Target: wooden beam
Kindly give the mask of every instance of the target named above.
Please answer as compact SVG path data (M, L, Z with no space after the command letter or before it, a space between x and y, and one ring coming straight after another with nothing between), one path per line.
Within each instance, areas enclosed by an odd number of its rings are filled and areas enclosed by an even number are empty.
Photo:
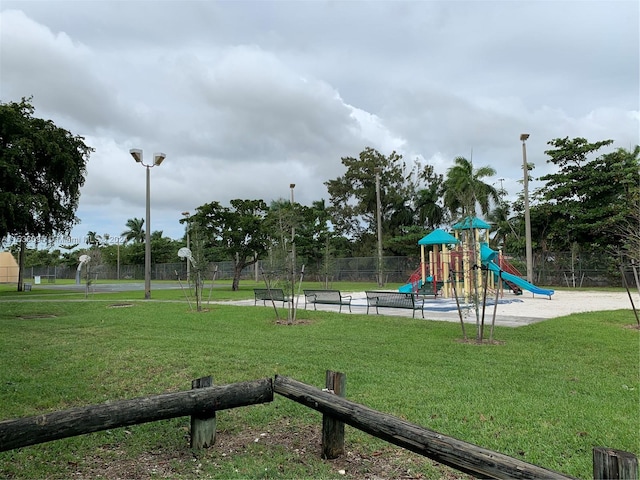
M171 393L76 408L25 418L0 421L0 451L4 451L73 436L114 428L172 418L191 415L207 415L214 411L273 401L272 379L268 378L259 380Z
M568 479L572 477L525 462L439 433L339 397L287 377L276 376L273 385L274 392L321 412L372 435L466 473L482 478L513 479Z

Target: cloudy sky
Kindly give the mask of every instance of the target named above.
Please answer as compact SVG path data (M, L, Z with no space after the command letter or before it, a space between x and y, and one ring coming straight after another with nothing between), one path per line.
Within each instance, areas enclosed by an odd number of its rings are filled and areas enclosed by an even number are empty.
M83 221L72 233L81 239L88 231L119 236L128 218L145 215L145 170L128 155L131 148L141 148L148 163L156 152L166 153L165 163L151 171L152 228L174 238L182 237L181 214L205 203L240 198L270 200L290 197L289 183L296 183L295 200L303 204L328 197L324 182L344 174L341 157L355 156L369 145L386 155L395 150L409 160L419 158L444 174L456 156L471 157L477 166L491 165L512 197L521 191L522 165L521 133L530 133L526 152L537 176L550 172L544 153L551 138L583 136L591 141L614 139L614 147L630 148L639 143L639 2L633 1L195 1L1 0L0 5L0 100L5 103L32 96L37 115L82 136L93 149L77 215Z

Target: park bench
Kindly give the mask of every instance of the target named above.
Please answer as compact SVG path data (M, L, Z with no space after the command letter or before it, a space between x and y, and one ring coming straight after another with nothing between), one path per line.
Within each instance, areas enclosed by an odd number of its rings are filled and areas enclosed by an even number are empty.
M316 310L316 304L339 305L339 313L343 305L348 305L350 313L351 311L351 305L352 297L347 295L342 295L340 291L336 290L304 290L305 300L305 310L308 303L314 305L314 310Z
M382 307L404 309L411 309L413 318L415 318L415 311L419 309L422 313L422 318L424 318L423 302L416 293L393 292L385 291L366 291L367 303L367 315L371 307L375 307L377 315L379 312L379 308Z
M254 305L257 305L257 301L263 301L263 304L266 306L267 301L282 302L284 307L285 303L287 303L291 301L289 297L285 296L283 289L279 288L263 288L265 289L255 288L254 291Z

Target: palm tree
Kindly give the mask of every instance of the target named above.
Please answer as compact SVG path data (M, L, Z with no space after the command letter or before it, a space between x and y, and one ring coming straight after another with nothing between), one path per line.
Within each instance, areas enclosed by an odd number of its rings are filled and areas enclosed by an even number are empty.
M430 230L435 229L445 222L446 218L446 210L438 203L441 193L441 186L435 183L433 183L426 188L419 190L416 195L415 206L418 224Z
M447 170L447 177L444 183L445 192L444 197L444 203L454 217L459 214L463 218L470 216L475 216L476 205L478 205L483 215L488 215L491 201L498 203L500 199L498 191L491 185L483 182L483 178L495 175L496 171L492 167L486 166L474 169L472 162L463 157L456 157L454 161L455 165Z
M124 242L132 241L136 243L143 243L145 240L144 219L133 218L126 221L126 227L129 229L122 232L121 234L124 238Z
M87 234L87 240L86 240L88 244L94 247L98 247L102 242L102 239L100 235L99 235L94 231L89 231Z
M495 247L501 247L507 244L507 238L512 236L518 239L518 235L512 224L513 220L509 216L511 212L511 207L505 201L500 201L497 206L488 213L486 220L492 225L493 241Z

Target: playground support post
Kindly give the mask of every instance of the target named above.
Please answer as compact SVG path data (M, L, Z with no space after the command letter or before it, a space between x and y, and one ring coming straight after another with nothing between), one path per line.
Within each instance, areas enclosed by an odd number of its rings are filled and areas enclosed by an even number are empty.
M500 293L500 289L497 285L496 290L496 294L493 312L489 340L490 343L493 342L494 334L495 321L496 317L497 309ZM502 269L500 269L498 276L499 285L502 285Z
M450 278L449 272L450 270L451 255L449 250L446 245L443 245L442 250L442 263L443 267L442 274L442 279L445 280ZM451 294L450 289L450 283L445 281L443 287L444 298L449 298Z
M489 279L489 269L482 264L479 269L481 273L484 272L483 292L482 307L481 321L480 328L480 343L482 343L484 339L485 309L486 311L487 294Z

